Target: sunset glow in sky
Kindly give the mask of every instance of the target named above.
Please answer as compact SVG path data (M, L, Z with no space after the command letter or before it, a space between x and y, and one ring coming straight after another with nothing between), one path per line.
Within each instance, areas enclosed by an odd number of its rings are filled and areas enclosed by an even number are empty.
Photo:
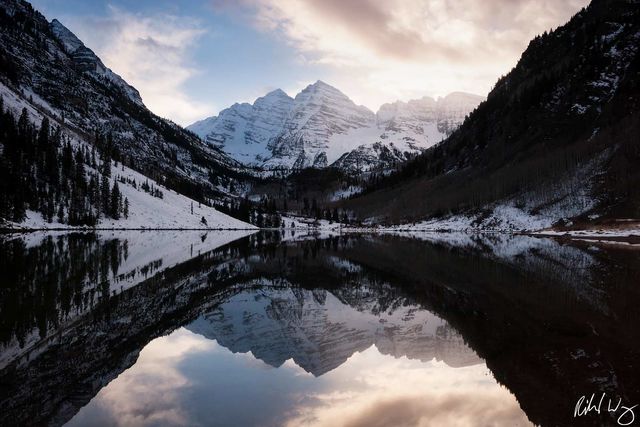
M213 114L235 102L249 102L275 88L281 88L292 96L308 84L320 79L339 88L355 101L375 111L382 103L464 91L485 95L499 77L510 71L533 36L562 24L587 4L587 0L390 0L207 0L168 1L164 0L36 0L32 2L49 20L57 18L99 55L106 64L139 90L147 106L156 113L184 125Z

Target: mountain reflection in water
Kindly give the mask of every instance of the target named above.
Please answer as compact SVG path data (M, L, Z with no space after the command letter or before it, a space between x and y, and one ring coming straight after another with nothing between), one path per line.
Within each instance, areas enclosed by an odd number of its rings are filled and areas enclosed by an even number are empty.
M637 251L521 236L486 236L423 234L413 237L358 235L293 239L280 233L118 232L105 234L65 234L1 240L0 421L1 425L300 425L602 425L616 422L614 413L573 418L575 404L580 395L607 392L632 405L640 401L637 364L640 356L637 307L640 264Z

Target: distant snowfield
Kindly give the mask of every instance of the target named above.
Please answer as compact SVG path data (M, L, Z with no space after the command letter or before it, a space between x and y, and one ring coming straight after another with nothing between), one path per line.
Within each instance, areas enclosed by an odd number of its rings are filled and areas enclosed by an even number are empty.
M343 155L354 152L372 151L373 145L382 145L403 155L418 153L443 140L451 131L462 123L464 119L484 98L480 96L458 92L437 99L425 97L407 102L400 101L382 105L377 114L356 104L339 90L321 81L316 81L292 98L281 90L274 90L252 103L235 104L221 111L219 115L199 121L187 127L207 142L220 148L236 160L247 165L260 167L271 170L296 168L302 166L341 166L337 162Z

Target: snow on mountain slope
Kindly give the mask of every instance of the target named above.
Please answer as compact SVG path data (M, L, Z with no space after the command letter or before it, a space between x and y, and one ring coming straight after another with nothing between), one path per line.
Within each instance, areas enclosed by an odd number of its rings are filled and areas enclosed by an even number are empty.
M218 116L212 116L196 122L192 124L188 127L189 130L197 135L204 140L209 132L210 132Z
M420 99L406 102L399 101L389 104L384 104L376 114L378 134L371 138L359 140L364 144L345 152L333 165L339 168L350 172L366 171L378 168L382 168L407 159L445 139L462 124L466 116L476 108L484 98L479 96L460 92L455 92L437 100L430 97L424 97Z
M235 198L229 191L230 187L242 192L251 183L251 172L215 147L205 144L196 136L170 121L157 116L145 107L138 91L105 66L95 53L58 20L49 20L24 0L2 0L0 4L0 56L4 64L0 69L0 82L32 103L38 109L45 111L54 124L61 124L79 134L85 135L83 140L89 144L97 133L110 136L115 150L126 164L145 175L159 177L170 187L193 194L203 194L202 200L209 199L221 204Z
M294 98L293 108L285 125L284 132L276 137L270 145L272 156L265 164L268 168L281 167L297 169L307 167L325 167L337 159L338 155L332 149L334 138L355 133L354 140L358 137L363 130L375 127L375 115L365 107L356 105L348 97L338 90L321 81L308 86Z
M236 104L220 113L219 117L212 117L195 123L188 128L210 144L219 148L240 162L269 169L298 169L306 167L324 167L333 165L345 170L354 172L387 166L399 161L403 161L447 137L482 100L479 96L462 93L454 93L437 100L427 97L417 100L383 105L377 115L362 106L358 106L339 90L321 81L317 81L303 90L293 99L279 89L259 99L253 104Z
M285 122L292 107L293 99L281 90L276 90L256 100L253 105L247 103L236 104L224 110L215 118L206 119L189 127L194 132L210 144L222 149L234 158L246 164L256 164L269 157L268 144L273 137L283 132Z
M109 180L111 188L116 179L123 178L137 182L137 188L119 181L119 188L123 198L127 198L129 202L129 217L116 220L109 218L101 217L95 227L101 229L215 229L246 230L257 229L255 226L233 218L211 207L203 205L187 197L170 190L141 174L125 166L120 165L116 168L112 164L112 175ZM33 211L28 211L26 220L14 226L37 229L73 228L67 225L54 222L48 223L41 214ZM155 197L141 189L140 185L146 182L151 186L159 189L164 194L162 198ZM207 221L202 223L202 217Z
M484 99L480 96L462 93L452 93L443 98L434 99L429 97L403 102L399 101L392 104L386 104L382 106L377 114L377 120L380 128L384 130L380 137L385 141L392 143L401 149L414 150L427 148L447 137L462 123L467 115Z
M96 228L117 229L160 229L255 229L256 227L231 217L169 189L140 173L120 164L116 167L112 164L109 182L111 188L117 179L123 199L127 198L129 202L129 217L117 220L101 217ZM27 109L30 120L39 124L46 115L50 121L54 120L42 106L32 103L0 82L0 92L5 108L18 116L23 108ZM22 222L6 224L14 228L54 229L73 228L68 225L55 222L48 223L39 212L28 210L26 219ZM88 145L80 135L67 129L65 133L71 140L72 145ZM141 184L146 183L162 191L163 198L155 197L141 189ZM136 188L120 180L136 181ZM96 153L97 158L100 162L100 155ZM88 168L87 175L93 171ZM204 216L206 224L201 221Z

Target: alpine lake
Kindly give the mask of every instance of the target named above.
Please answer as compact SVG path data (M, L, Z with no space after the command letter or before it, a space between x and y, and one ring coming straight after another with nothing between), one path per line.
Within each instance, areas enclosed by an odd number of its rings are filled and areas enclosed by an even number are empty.
M513 426L640 425L640 420L640 346L640 248L628 243L554 239L504 234L455 234L421 233L317 235L283 231L152 231L48 232L0 236L0 425L139 426Z

